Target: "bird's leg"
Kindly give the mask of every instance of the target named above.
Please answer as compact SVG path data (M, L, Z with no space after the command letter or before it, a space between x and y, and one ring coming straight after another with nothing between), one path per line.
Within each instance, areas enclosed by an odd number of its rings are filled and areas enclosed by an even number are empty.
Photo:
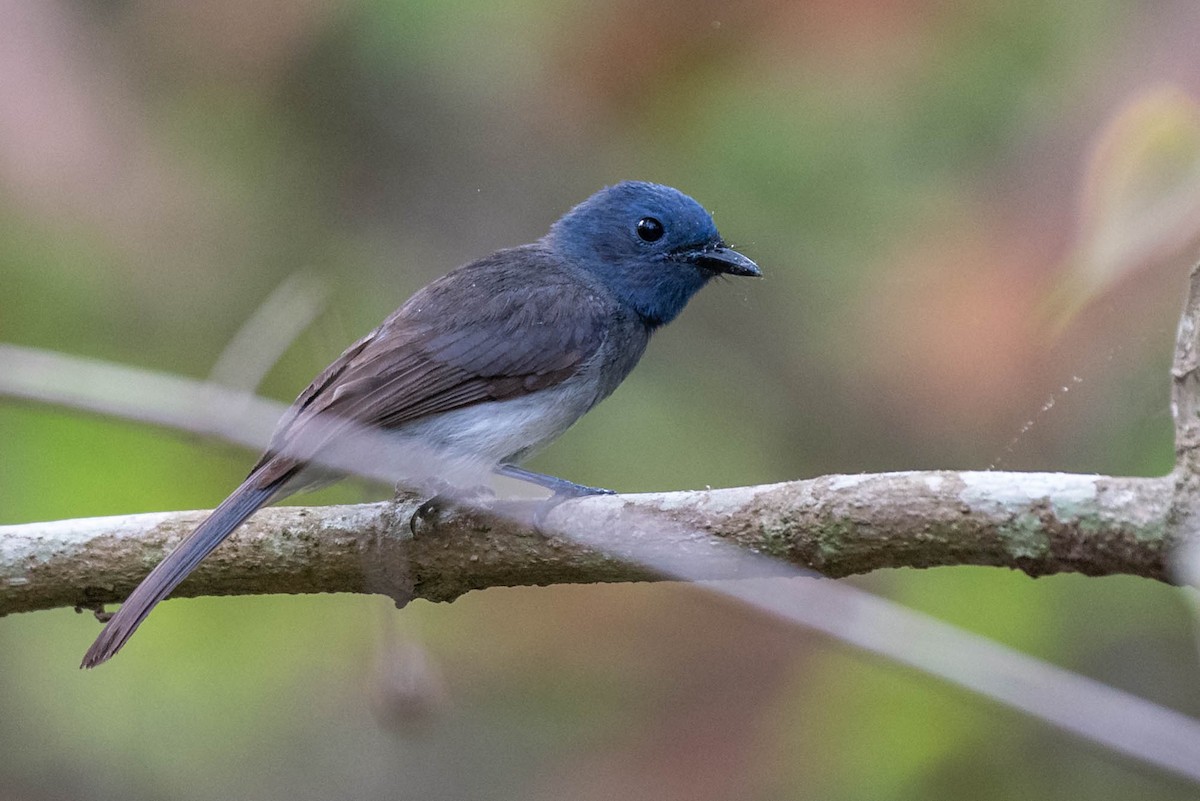
M553 494L539 505L535 511L533 521L535 529L541 531L545 520L550 511L563 502L575 498L594 495L616 495L616 491L579 484L562 478L534 472L512 464L501 464L492 471L498 475L526 482L551 490Z
M611 495L616 493L612 490L583 485L561 478L531 471L512 464L501 464L492 471L498 475L511 478L533 484L550 490L556 495L562 495L566 498L571 498L592 495Z

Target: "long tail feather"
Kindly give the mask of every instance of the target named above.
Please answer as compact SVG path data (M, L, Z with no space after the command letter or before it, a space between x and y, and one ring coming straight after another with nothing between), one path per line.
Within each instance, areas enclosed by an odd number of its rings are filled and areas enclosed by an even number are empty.
M282 482L271 483L264 488L257 486L256 475L252 474L161 562L147 576L135 589L108 622L83 659L82 668L91 668L111 658L125 643L158 602L165 598L212 551L252 514L279 494Z

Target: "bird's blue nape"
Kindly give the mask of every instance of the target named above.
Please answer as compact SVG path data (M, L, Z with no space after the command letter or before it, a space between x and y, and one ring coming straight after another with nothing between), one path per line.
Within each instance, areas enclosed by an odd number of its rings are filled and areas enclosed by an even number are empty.
M556 221L545 241L559 255L599 278L619 300L634 309L652 328L674 320L694 294L718 272L701 265L693 255L725 247L710 215L694 199L670 187L644 182L626 181L599 191Z

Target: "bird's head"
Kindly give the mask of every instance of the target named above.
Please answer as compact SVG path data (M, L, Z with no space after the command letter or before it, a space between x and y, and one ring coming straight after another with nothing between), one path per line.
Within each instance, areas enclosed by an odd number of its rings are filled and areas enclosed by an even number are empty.
M628 181L600 190L555 222L545 240L559 255L602 280L619 300L634 308L652 328L669 322L682 310L692 295L716 275L761 276L756 263L725 245L711 217L695 200L673 188L645 182Z

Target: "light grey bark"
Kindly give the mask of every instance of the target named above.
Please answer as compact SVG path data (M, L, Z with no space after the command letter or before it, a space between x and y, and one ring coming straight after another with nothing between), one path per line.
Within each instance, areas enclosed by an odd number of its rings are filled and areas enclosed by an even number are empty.
M573 532L571 541L536 533L516 521L530 510L511 503L499 515L484 511L444 513L413 538L408 525L414 502L316 507L280 507L261 511L227 541L172 595L177 596L333 592L377 592L397 599L451 600L470 590L498 586L650 580L651 573L615 553L584 547L576 542L604 543L607 532L618 531L641 549L655 540L706 578L747 577L749 570L771 573L770 560L728 562L710 548L715 539L834 577L882 568L972 564L1003 566L1039 575L1070 571L1094 575L1129 574L1167 580L1174 540L1167 526L1175 485L1174 479L1119 479L1085 475L989 472L911 472L822 478L757 487L581 499L556 508L547 521L553 529ZM173 545L203 518L204 512L171 512L0 527L0 614L120 601Z

